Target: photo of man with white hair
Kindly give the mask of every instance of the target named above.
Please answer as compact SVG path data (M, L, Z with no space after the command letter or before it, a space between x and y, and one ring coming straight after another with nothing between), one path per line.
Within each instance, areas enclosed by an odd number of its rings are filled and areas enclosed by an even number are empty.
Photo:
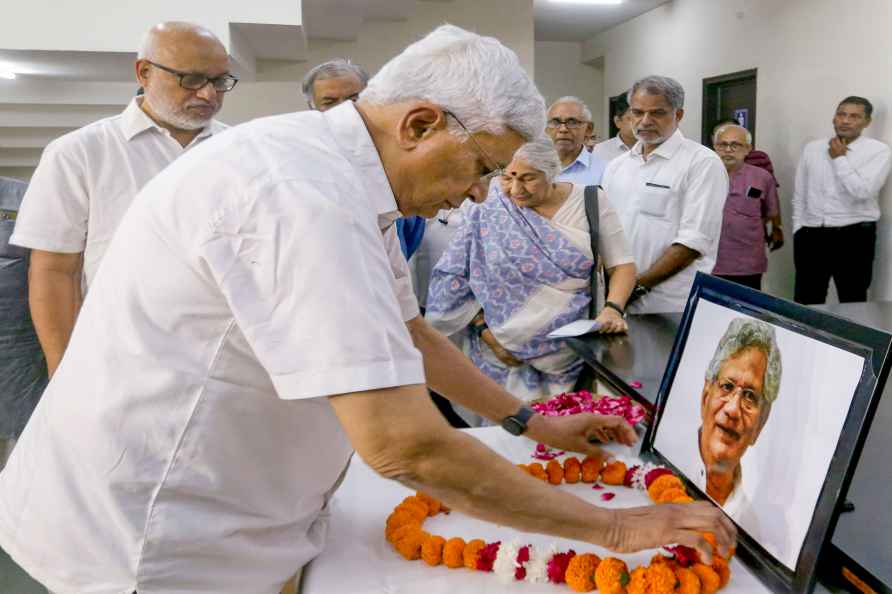
M326 112L308 111L254 120L231 130L181 158L144 188L125 216L84 303L67 352L0 478L0 546L24 569L53 592L272 594L325 547L329 500L355 451L380 475L428 493L457 510L509 527L595 543L615 551L635 551L681 542L712 556L702 532L714 532L723 556L736 541L735 528L711 502L628 509L603 509L526 475L471 436L450 428L431 402L425 385L499 423L508 431L567 450L605 456L592 442L600 434L630 445L636 436L623 418L582 414L569 417L538 416L480 372L458 349L421 319L392 223L400 214L430 216L445 207L484 199L490 178L499 175L521 145L543 133L545 103L514 53L497 41L445 24L407 48L378 71L356 103L348 101Z
M732 321L718 344L706 372L700 404L702 425L698 433L699 448L703 469L695 478L696 485L724 508L732 517L737 517L747 504L741 488L742 479L741 460L749 448L754 445L768 420L779 390L782 371L781 355L776 342L774 328L768 323L748 318L737 318Z

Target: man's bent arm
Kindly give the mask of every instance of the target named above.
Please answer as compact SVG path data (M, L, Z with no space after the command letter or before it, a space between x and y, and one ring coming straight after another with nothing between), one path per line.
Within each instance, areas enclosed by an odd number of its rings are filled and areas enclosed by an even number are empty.
M548 534L593 543L616 551L631 551L677 542L696 547L707 554L710 548L697 532L716 532L723 550L734 543L734 528L718 509L707 503L676 506L671 512L663 506L616 511L596 507L569 493L557 489L529 476L470 436L450 428L440 416L421 384L330 397L330 401L353 446L366 463L378 473L412 488L421 489L459 511L524 531Z
M81 253L73 254L34 250L30 254L29 283L29 302L31 315L39 341L45 356L49 375L52 376L59 364L69 341L82 302L81 279L83 258Z
M653 288L684 269L700 257L700 253L684 245L677 243L673 243L668 247L653 265L639 276L638 282L648 288Z

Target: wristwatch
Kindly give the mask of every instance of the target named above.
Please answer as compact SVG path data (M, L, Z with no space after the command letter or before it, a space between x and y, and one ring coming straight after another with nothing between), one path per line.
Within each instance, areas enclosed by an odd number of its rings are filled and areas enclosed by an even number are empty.
M514 436L520 436L526 431L528 421L535 413L533 410L525 406L522 406L517 413L504 418L501 422L501 427Z
M629 299L629 302L636 300L642 297L650 292L649 288L639 283L633 289Z
M617 304L609 300L604 303L605 308L610 308L614 310L619 313L622 318L626 317L625 310Z

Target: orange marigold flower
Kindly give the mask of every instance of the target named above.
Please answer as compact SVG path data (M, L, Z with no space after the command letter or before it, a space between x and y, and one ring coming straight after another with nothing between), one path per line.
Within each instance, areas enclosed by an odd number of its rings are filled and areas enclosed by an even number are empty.
M721 586L721 580L719 576L712 567L706 565L701 563L696 563L690 568L700 580L701 586L701 594L715 594Z
M456 568L463 567L464 562L463 558L463 554L465 546L465 541L461 538L456 537L450 539L445 543L443 551L443 563L450 568Z
M671 500L670 503L682 504L691 503L695 500L688 495L683 495L685 496L676 497Z
M713 533L708 532L706 533L702 533L702 535L707 542L711 545L712 549L714 555L719 555L716 538ZM736 550L733 546L729 552L728 559L733 558Z
M552 460L547 463L546 471L548 475L548 479L551 484L558 485L563 481L564 473L561 463L556 460Z
M649 587L648 594L674 594L678 579L675 573L669 565L664 563L658 563L650 566L647 570L647 579Z
M437 566L442 562L443 550L446 540L442 536L434 535L425 540L422 546L421 553L421 557L424 562L431 566Z
M463 551L463 563L465 567L472 570L476 570L478 556L480 552L486 545L485 541L480 539L473 539L466 544Z
M388 542L394 543L396 539L394 537L395 533L402 528L408 527L414 529L421 529L422 524L412 517L411 522L399 524L388 525L385 530L385 537ZM405 534L404 530L401 534Z
M411 532L395 542L395 549L407 560L415 560L421 558L421 550L424 543L429 537L429 534L420 530L416 530L415 532Z
M720 579L720 583L719 587L720 589L726 586L730 580L730 571L728 562L723 558L717 554L713 556L712 568L716 572Z
M601 472L601 479L605 484L617 486L623 485L625 478L627 467L622 461L615 461L608 464Z
M632 571L630 575L630 580L627 589L627 594L649 594L647 575L647 568L640 566Z
M655 501L657 504L670 503L674 501L675 499L687 496L687 494L682 488L678 487L673 487L662 491Z
M598 566L595 576L595 580L600 594L624 594L626 585L628 584L630 578L626 564L621 560L614 558L606 558Z
M426 518L430 513L430 507L428 503L425 498L414 495L405 498L400 505L409 504L414 504L419 506L424 509Z
M565 572L565 581L572 590L576 592L588 592L596 589L596 580L595 575L601 563L600 559L597 555L591 554L575 555L570 561Z
M656 501L657 499L664 490L675 487L683 487L683 484L679 478L670 474L660 476L660 477L653 481L648 488L648 494L653 501Z
M413 515L418 520L423 522L427 517L429 508L426 504L415 501L404 502L395 507L395 511L404 511Z
M442 506L440 502L436 499L432 497L421 492L417 492L416 495L417 498L427 504L428 508L428 516L434 516L440 513Z
M388 539L395 546L397 542L406 536L421 531L421 523L413 523L411 524L405 524L392 530Z
M601 471L601 463L600 459L586 457L581 466L582 474L582 481L585 483L592 483L598 480L598 477Z
M563 469L564 471L564 481L570 484L578 483L581 477L581 464L576 457L570 457L564 461Z
M675 591L679 594L700 594L701 588L700 578L690 569L676 566L675 569L675 573L679 583L678 584Z

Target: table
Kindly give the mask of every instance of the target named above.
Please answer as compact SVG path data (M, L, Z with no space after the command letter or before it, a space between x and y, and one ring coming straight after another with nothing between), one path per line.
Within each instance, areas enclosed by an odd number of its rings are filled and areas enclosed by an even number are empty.
M892 515L888 511L888 494L892 480L892 459L888 454L892 449L892 386L891 379L886 385L847 497L855 506L855 511L841 515L831 540L835 546L887 583L892 583ZM629 334L622 338L590 335L569 340L570 346L592 367L599 378L617 393L626 393L654 403L682 314L651 314L629 317ZM892 302L868 302L817 306L817 308L868 326L892 332ZM636 390L628 384L636 380L642 382L642 387ZM816 591L826 591L820 586Z
M444 566L430 567L420 561L409 562L402 559L384 539L385 519L395 505L413 492L399 484L379 477L355 455L344 481L331 501L330 536L325 551L304 569L301 594L328 594L335 592L358 594L418 594L492 593L503 594L550 594L571 592L569 588L548 584L520 584L502 585L492 574L461 569L449 569ZM523 534L512 529L473 519L453 511L449 516L436 516L425 521L425 530L449 537L482 538L489 542L519 537L522 542L544 547L555 541L560 550L574 549L577 553L593 552L601 556L610 556L609 552L596 546L535 534ZM535 444L527 439L512 437L498 426L465 431L511 461L529 463ZM559 486L604 507L625 507L649 504L646 493L622 487L604 487L617 497L608 503L600 500L601 491L592 490L590 485L580 484ZM758 594L769 592L739 560L731 559L732 580L722 594ZM631 567L648 563L655 550L619 555ZM608 447L616 456L630 461L637 456L637 449L612 444Z

